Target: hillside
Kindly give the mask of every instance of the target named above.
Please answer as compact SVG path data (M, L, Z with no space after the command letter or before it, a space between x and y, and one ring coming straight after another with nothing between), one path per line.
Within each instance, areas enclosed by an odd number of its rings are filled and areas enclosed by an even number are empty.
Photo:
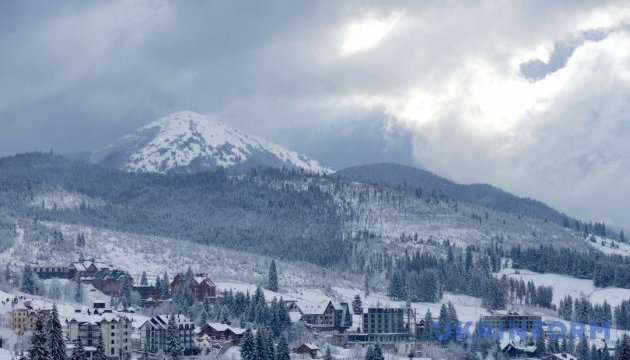
M380 163L346 168L336 172L337 176L349 180L398 186L413 189L420 189L425 192L434 192L445 195L453 199L494 209L505 212L524 215L554 222L560 224L565 220L567 216L539 201L528 198L521 198L488 184L473 184L467 185L459 184L431 173L425 170L408 166L390 163Z

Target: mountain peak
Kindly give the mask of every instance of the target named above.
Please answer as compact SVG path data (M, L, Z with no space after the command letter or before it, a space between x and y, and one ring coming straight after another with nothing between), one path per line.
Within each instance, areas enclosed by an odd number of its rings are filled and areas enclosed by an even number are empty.
M129 171L137 171L161 173L176 172L189 173L220 168L227 168L239 171L262 167L293 168L315 173L328 173L332 170L307 157L257 137L247 134L204 115L190 111L179 111L156 120L121 138L116 142L94 153L92 159L95 162Z

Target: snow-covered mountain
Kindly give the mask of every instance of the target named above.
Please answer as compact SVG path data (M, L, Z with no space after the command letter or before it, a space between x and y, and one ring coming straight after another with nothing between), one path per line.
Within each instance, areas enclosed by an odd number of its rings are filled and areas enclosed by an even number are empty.
M261 167L292 168L314 173L329 173L333 170L305 156L260 138L247 134L208 117L191 111L181 111L169 115L152 122L130 134L124 136L114 143L92 154L91 160L96 163L129 171L137 171L157 173L166 173L170 172L189 173L220 168L242 171Z

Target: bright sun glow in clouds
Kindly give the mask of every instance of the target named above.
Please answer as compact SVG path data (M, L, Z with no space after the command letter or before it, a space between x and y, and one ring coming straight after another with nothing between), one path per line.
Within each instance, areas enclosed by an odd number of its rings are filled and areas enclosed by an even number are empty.
M399 12L395 12L385 19L380 19L375 17L371 14L363 18L351 22L344 30L344 39L340 49L343 56L349 56L361 51L374 47L391 31L403 15Z

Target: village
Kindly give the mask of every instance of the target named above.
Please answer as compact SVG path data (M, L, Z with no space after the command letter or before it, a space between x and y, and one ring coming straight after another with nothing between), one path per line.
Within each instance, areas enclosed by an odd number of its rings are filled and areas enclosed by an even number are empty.
M291 358L300 359L332 358L330 347L341 349L357 348L388 354L391 358L430 359L424 350L427 345L440 344L433 336L430 329L433 322L442 322L445 315L451 320L458 319L454 307L443 305L444 314L418 314L410 307L363 307L360 295L342 301L324 300L315 302L286 298L267 300L260 288L253 294L234 293L232 289L219 289L209 277L202 273L177 273L173 277L143 274L134 277L124 270L90 259L81 258L67 266L28 265L24 271L41 280L62 279L76 282L78 288L101 293L101 298L109 297L109 301L96 301L74 309L72 313L60 316L67 356L72 359L78 347L86 360L100 360L104 357L112 360L173 358L173 336L177 337L178 357L238 358L239 354L245 358L246 342L259 341L259 337L268 337L272 347L275 340L281 342ZM38 319L45 320L51 316L52 306L22 295L18 297L3 299L1 304L11 306L7 326L18 335L30 334L36 330ZM534 323L541 323L541 316L520 314L516 311L489 311L481 320L506 329L511 322L522 324L530 332ZM538 354L536 344L519 341L503 341L500 346L504 358L533 358ZM310 341L297 342L301 337L292 336L290 349L285 338L289 327L307 330ZM248 303L247 309L240 309L242 316L239 323L230 322L232 311L225 308L239 307L239 300L243 304ZM277 274L274 262L270 271L269 287L277 291ZM544 359L576 359L567 353L560 352L548 355ZM24 349L15 351L15 358L23 356ZM188 301L187 310L177 305ZM75 300L83 300L78 292ZM210 316L209 308L216 309ZM281 351L279 343L276 353Z

